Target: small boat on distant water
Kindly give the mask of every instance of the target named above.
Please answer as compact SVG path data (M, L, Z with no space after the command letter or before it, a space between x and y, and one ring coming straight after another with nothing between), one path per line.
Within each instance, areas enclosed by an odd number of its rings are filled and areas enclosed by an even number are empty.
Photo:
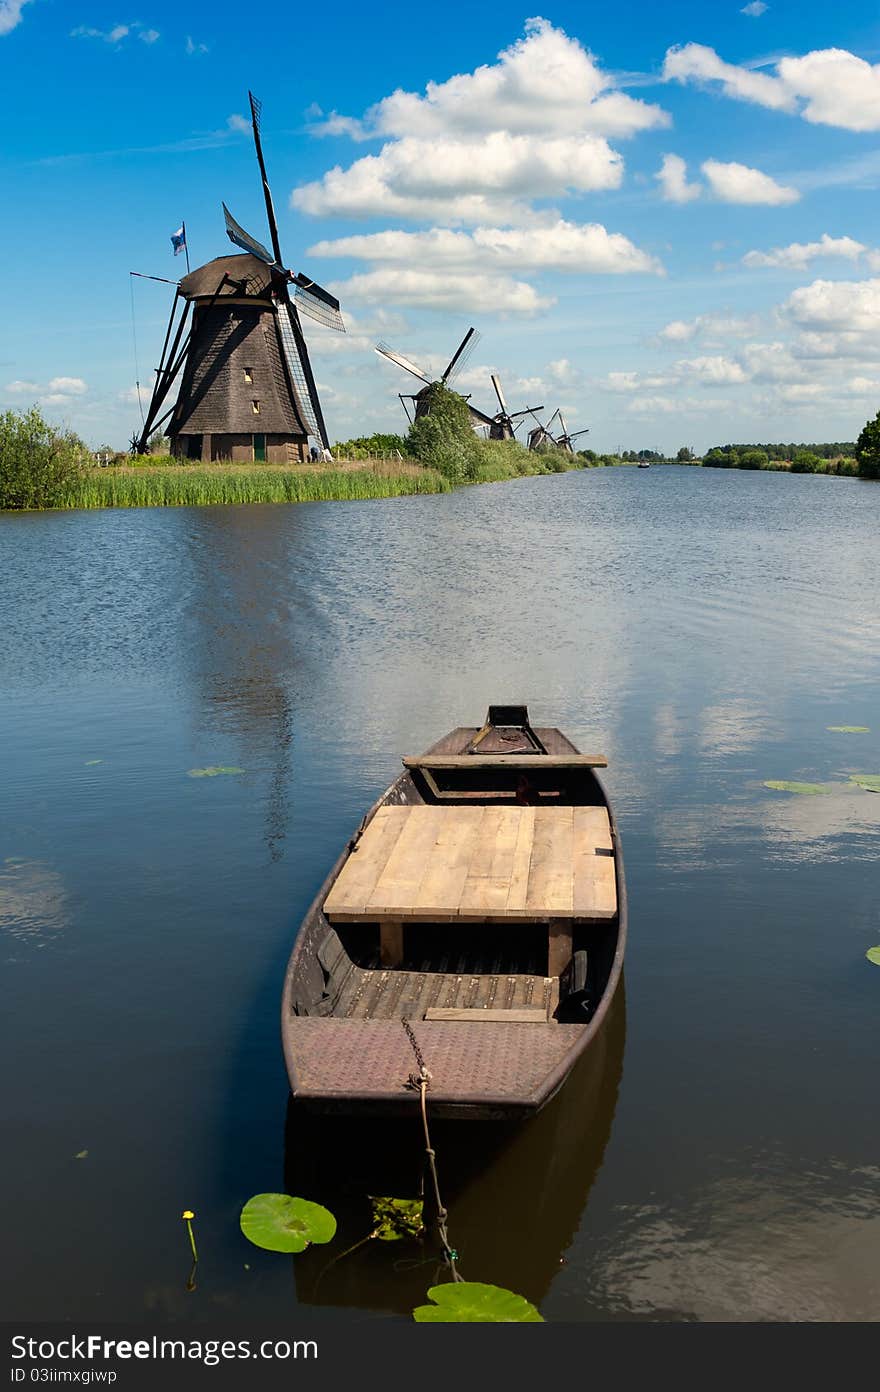
M651 463L648 461L639 461L638 466L636 467L647 469L651 467Z
M418 1104L409 1080L423 1059L431 1077L427 1098L433 1115L464 1119L518 1118L536 1112L555 1094L600 1029L622 975L627 920L623 863L614 814L596 769L607 765L603 756L582 754L557 728L531 728L526 706L491 706L484 726L456 728L420 756L403 758L404 771L373 806L330 872L303 921L289 962L283 992L281 1036L294 1103L325 1112L403 1116Z

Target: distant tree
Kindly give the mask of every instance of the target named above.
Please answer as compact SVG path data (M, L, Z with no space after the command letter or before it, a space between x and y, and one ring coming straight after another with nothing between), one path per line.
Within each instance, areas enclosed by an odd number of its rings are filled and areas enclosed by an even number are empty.
M858 438L855 449L855 457L857 461L859 476L867 478L880 478L880 411L876 417L866 423Z
M682 463L688 463L693 461L695 456L690 447L683 446L677 451L676 458L677 462Z
M756 470L765 469L769 463L769 456L764 450L758 449L744 450L739 459L739 467L743 469L752 469Z

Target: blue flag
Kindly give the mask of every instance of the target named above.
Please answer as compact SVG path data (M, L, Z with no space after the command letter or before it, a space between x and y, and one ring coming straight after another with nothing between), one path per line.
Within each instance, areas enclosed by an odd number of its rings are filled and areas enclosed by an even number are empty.
M176 232L171 234L171 239L174 250L174 256L178 255L182 251L186 249L186 245L185 224L181 224L181 226Z

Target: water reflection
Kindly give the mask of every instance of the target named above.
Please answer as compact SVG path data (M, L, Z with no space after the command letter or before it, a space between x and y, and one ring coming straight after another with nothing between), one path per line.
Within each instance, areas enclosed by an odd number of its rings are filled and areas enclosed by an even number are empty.
M448 1229L464 1277L512 1288L539 1305L565 1261L565 1255L584 1219L590 1191L600 1170L611 1133L622 1075L626 1031L624 987L622 983L604 1027L559 1094L537 1117L522 1125L436 1123L431 1127L443 1200L449 1210ZM291 1103L285 1132L285 1181L287 1190L326 1204L338 1217L339 1230L332 1246L311 1249L293 1263L298 1301L310 1305L337 1305L407 1313L422 1301L428 1285L448 1279L435 1244L369 1242L347 1256L340 1255L370 1231L369 1194L416 1197L420 1191L424 1145L415 1101L411 1123L299 1117Z
M0 933L41 948L67 926L69 915L67 896L61 876L49 866L38 861L12 857L7 857L0 866Z

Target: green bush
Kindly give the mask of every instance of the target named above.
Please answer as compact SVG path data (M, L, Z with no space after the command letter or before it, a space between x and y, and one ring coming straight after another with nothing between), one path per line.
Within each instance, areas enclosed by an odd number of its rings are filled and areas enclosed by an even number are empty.
M824 461L816 454L807 450L799 450L795 455L791 463L791 472L798 473L812 473L824 471L823 467Z
M478 474L480 462L480 443L471 426L469 412L464 398L439 383L433 383L430 389L428 413L420 416L412 425L406 439L406 452L425 465L436 469L453 483L461 483L474 480Z
M83 476L85 466L90 456L86 447L73 432L59 430L49 425L35 406L25 411L8 410L0 415L0 509L37 509L55 506L66 492Z
M338 459L359 459L375 457L393 457L399 454L404 457L407 452L407 442L404 436L388 433L378 433L371 436L358 437L345 441L335 443L333 447L334 456Z
M855 457L857 461L859 476L867 478L880 478L880 411L873 420L867 422L860 434L855 449Z
M859 467L857 459L844 457L837 461L835 467L835 471L838 475L845 476L857 476L859 472Z

